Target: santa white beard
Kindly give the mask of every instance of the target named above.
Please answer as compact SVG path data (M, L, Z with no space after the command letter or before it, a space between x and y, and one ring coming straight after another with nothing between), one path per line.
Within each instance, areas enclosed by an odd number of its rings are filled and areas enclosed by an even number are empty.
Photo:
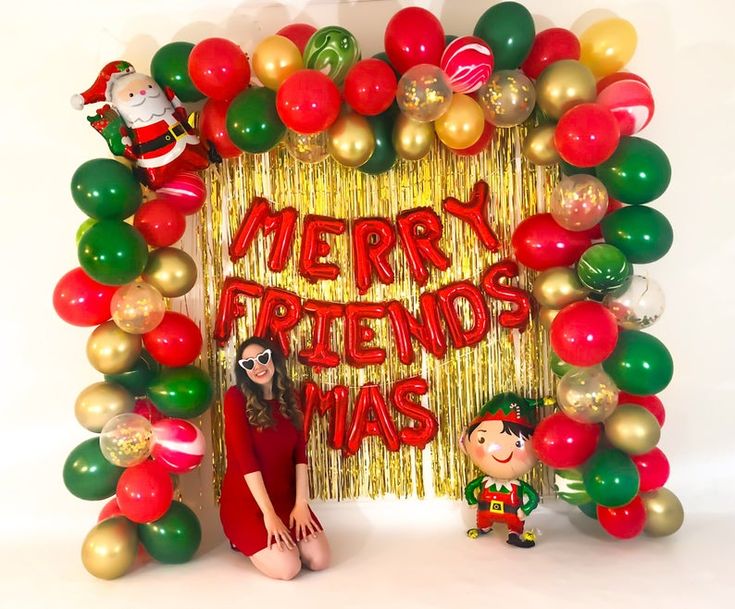
M112 101L128 127L137 128L149 125L164 120L169 124L173 124L178 121L174 116L174 108L170 101L160 87L155 87L146 91L145 95L135 94L132 98L122 101Z

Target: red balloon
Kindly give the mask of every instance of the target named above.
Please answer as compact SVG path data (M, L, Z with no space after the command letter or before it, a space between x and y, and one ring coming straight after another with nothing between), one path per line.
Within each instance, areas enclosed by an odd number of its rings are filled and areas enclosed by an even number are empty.
M303 69L296 72L289 76L279 87L276 98L276 104L278 115L287 127L299 133L306 134L318 133L327 129L339 117L340 105L340 93L335 84L328 76L316 70Z
M398 433L390 414L388 406L378 386L373 384L366 384L361 387L355 401L351 423L347 433L346 445L344 450L347 455L352 455L357 452L365 436L380 436L389 451L397 451L401 445Z
M375 337L374 329L362 322L366 319L380 319L386 316L386 307L382 304L360 302L360 303L347 303L344 308L344 347L345 359L351 366L358 367L382 364L386 358L386 349L368 345Z
M391 19L386 28L384 39L385 51L391 63L399 73L403 73L413 66L426 63L435 65L439 65L445 44L444 31L440 22L432 13L425 9L417 7L409 7L398 11Z
M236 277L226 277L222 285L213 336L220 346L224 345L231 336L234 322L247 314L247 309L244 301L245 297L258 298L263 297L263 288L259 284Z
M392 222L384 218L357 218L352 225L352 247L354 278L360 294L365 294L373 282L374 273L380 282L387 285L394 282L394 272L389 259L390 254L396 243L396 237Z
M336 303L308 300L303 305L303 312L313 316L311 344L299 351L298 356L299 361L308 366L314 367L317 372L322 368L336 367L340 362L340 354L333 349L332 336L332 325L335 320L343 316L344 311L343 305Z
M323 416L329 413L328 443L331 448L340 450L344 447L345 433L347 421L347 412L349 401L349 388L343 385L338 385L323 391L318 385L311 381L307 381L303 384L301 402L304 415L304 435L308 439L314 414L317 413Z
M462 149L458 149L450 148L454 153L460 156L473 156L483 151L487 148L495 133L495 126L488 122L486 122L482 133L478 141L469 147Z
M180 240L186 230L186 221L185 216L168 202L156 198L140 206L134 217L134 225L140 232L151 247L167 247Z
M346 102L359 114L370 116L378 115L390 107L396 95L397 81L394 71L387 63L378 59L370 58L358 62L349 71L344 82L344 97Z
M164 415L155 407L151 401L146 398L140 398L135 400L135 405L133 411L133 413L137 414L146 418L153 424L164 418Z
M586 367L596 365L609 357L616 347L618 336L618 327L614 316L609 310L599 303L591 301L579 301L566 306L558 313L552 322L550 330L550 340L552 348L557 355L563 360L574 366Z
M412 339L416 340L424 350L432 354L435 358L440 359L446 355L447 341L440 315L437 296L433 293L428 291L422 293L419 297L419 314L415 316L408 312L405 306L401 302L391 301L387 306L387 311L393 332L392 333L397 354L399 359L403 364L410 365L415 358Z
M501 326L508 328L517 328L521 331L525 331L530 315L530 295L525 291L515 286L502 283L502 280L507 279L517 278L519 274L518 264L513 260L505 259L497 262L490 266L483 276L481 282L483 289L492 297L498 300L511 303L513 306L511 310L502 310L498 316L498 321Z
M598 520L605 531L614 537L622 539L629 539L637 536L643 531L646 520L645 508L640 496L636 496L631 502L623 506L614 508L605 507L600 505L597 506L597 514Z
M562 60L578 60L580 56L580 44L575 34L565 28L551 28L540 32L536 36L528 56L521 66L522 70L529 78L536 79L546 67L555 62Z
M635 80L619 80L609 85L598 94L597 103L610 110L617 120L621 135L629 136L639 132L649 123L653 116L655 107L654 100L650 88L645 84Z
M391 401L397 411L409 419L413 420L412 424L401 429L399 435L401 444L413 446L422 449L436 436L438 429L438 421L434 414L409 397L411 395L422 396L428 392L428 384L425 379L417 376L397 381L391 390Z
M429 276L428 263L444 272L450 266L450 260L441 249L440 244L443 230L443 226L440 216L428 206L404 211L399 213L396 219L397 231L405 256L407 265L414 279L420 286L424 286L428 280Z
M583 103L572 108L563 115L557 124L554 136L555 145L559 154L563 160L577 167L592 167L600 164L609 159L615 151L620 140L620 129L617 120L611 111L597 103Z
M226 124L226 115L231 101L221 101L213 99L209 99L204 105L200 114L199 131L201 139L209 143L215 147L218 154L223 158L235 158L241 155L242 151L232 142L228 134Z
M600 425L581 423L569 418L561 412L557 412L543 419L536 428L533 435L533 446L539 459L546 465L558 469L578 467L584 463L596 450L600 434Z
M440 309L444 318L453 346L457 349L475 345L482 341L489 331L490 325L490 313L488 309L486 300L479 288L468 281L464 280L451 283L439 289L436 293ZM457 305L458 300L465 300L466 306L461 309L469 311L469 319L463 318Z
M313 26L308 24L298 23L294 23L280 29L276 34L287 38L293 42L299 49L299 50L303 56L306 45L311 37L318 29Z
M110 319L111 315L110 308L111 299L119 287L101 284L88 276L80 266L62 276L56 286L53 293L53 305L58 315L67 323L78 326L96 326Z
M641 455L630 455L631 459L638 470L640 479L640 491L641 493L655 490L664 486L668 479L670 471L669 461L663 452L659 448L655 448L649 452Z
M291 351L290 338L290 332L298 324L302 313L301 300L297 294L284 289L268 287L264 290L260 308L255 326L254 335L272 340L278 344L285 356L289 355Z
M592 243L589 235L584 232L576 232L565 229L555 222L550 213L534 214L520 223L515 230L512 237L512 244L516 259L522 264L534 270L541 271L558 266L569 266L577 262L586 249L590 247Z
M587 235L593 240L602 240L603 238L601 226L601 223L599 223L592 228L581 232L583 232ZM608 197L608 205L607 209L605 213L606 216L623 207L623 203L611 197Z
M161 518L169 508L173 498L174 488L172 480L164 468L157 462L149 460L127 469L122 473L117 485L117 501L121 511L127 518L137 523L147 523Z
M618 402L620 404L637 404L649 410L656 418L660 426L663 426L665 421L665 409L660 399L656 395L642 396L636 395L625 392L620 392Z
M179 367L191 364L200 355L202 346L202 337L200 329L191 319L184 315L173 311L166 311L162 320L156 328L143 335L143 343L146 349L153 358L164 366L173 367Z
M326 234L342 235L346 229L346 224L344 220L309 213L303 221L301 252L299 262L299 273L311 283L315 283L321 280L335 280L340 274L341 270L338 264L321 260L329 255L331 251L331 244L325 239Z
M189 76L196 87L205 95L210 98L220 100L231 100L249 85L250 75L250 67L247 55L234 43L226 39L213 37L206 39L195 45L190 54L188 64Z
M608 86L613 83L622 80L634 80L642 83L650 87L646 81L641 77L633 73L627 72L616 72L604 77L598 81L596 86L598 94L604 90Z
M97 522L101 522L104 520L117 516L124 516L117 502L117 497L112 497L103 507L99 514Z

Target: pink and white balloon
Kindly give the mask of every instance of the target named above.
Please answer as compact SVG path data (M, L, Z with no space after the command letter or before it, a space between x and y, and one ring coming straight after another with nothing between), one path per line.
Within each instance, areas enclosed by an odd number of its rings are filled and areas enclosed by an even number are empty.
M620 80L612 83L604 88L598 95L597 102L611 111L619 124L621 136L629 136L639 132L649 123L653 116L655 107L653 98L650 88L644 83L634 80Z
M454 91L458 93L468 94L477 90L490 78L494 65L494 57L491 49L485 41L475 36L462 36L449 43L445 49L441 59L440 66L447 75Z
M605 215L608 205L608 196L606 188L597 178L584 174L563 177L558 183L552 193L550 207L553 218L559 225L568 230L575 231L582 231L590 229L597 225Z
M607 294L602 302L614 315L619 326L628 330L639 330L649 327L659 319L664 312L665 304L665 299L663 291L655 281L643 276L635 275L620 289Z
M199 211L206 201L207 195L207 189L203 179L193 172L183 172L179 174L156 191L157 198L168 202L185 215L190 215Z
M178 419L162 419L153 425L153 441L151 456L168 470L175 473L184 473L195 469L202 461L206 446L205 440L201 430L186 420Z

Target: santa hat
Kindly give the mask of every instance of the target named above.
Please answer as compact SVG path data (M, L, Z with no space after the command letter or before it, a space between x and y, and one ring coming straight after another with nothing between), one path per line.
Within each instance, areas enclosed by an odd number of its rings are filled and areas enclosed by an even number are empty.
M82 110L85 105L92 103L107 101L111 101L111 90L114 82L122 77L135 73L134 67L128 62L122 60L118 60L109 63L103 67L92 86L81 94L72 95L71 101L72 107L77 110Z
M530 428L534 427L536 401L530 401L512 392L504 392L496 395L488 402L483 407L480 412L472 421L471 426L486 420L498 420L518 424Z

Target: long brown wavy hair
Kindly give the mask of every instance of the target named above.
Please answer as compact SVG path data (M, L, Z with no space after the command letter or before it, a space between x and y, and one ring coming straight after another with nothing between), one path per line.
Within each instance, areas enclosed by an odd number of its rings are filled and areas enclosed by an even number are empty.
M245 370L238 363L247 347L254 344L271 351L271 356L274 366L274 375L272 381L274 399L278 400L281 413L290 420L300 430L303 424L303 416L297 404L295 387L286 370L286 360L279 346L270 340L258 337L250 337L237 348L235 363L235 375L237 384L245 397L246 403L246 414L251 425L260 429L273 426L275 422L271 412L271 408L264 398L262 386L252 381Z

